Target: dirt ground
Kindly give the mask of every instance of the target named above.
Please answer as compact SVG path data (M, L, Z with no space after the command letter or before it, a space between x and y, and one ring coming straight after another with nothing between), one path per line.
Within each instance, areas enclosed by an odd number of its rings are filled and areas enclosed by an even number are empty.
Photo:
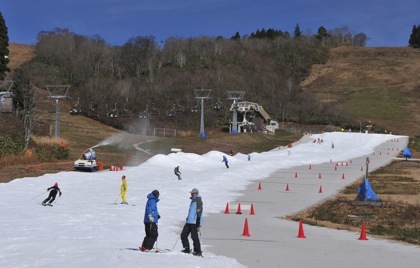
M309 209L289 218L295 220L303 219L305 223L324 227L354 231L359 231L362 220L367 223L369 234L384 238L398 240L414 244L420 245L420 160L412 160L406 161L402 159L394 161L389 165L371 173L369 178L372 188L380 199L380 206L376 203L370 203L370 205L362 205L354 201L357 196L357 190L361 182L361 180L347 187L337 195L331 199L323 203Z

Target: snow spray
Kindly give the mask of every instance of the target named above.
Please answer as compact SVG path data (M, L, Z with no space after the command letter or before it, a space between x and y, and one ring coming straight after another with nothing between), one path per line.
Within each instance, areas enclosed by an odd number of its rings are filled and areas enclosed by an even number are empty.
M126 143L127 138L125 134L123 133L117 133L119 134L115 134L110 137L109 137L97 144L90 148L92 148L92 149L100 146L113 145L119 145L125 143Z

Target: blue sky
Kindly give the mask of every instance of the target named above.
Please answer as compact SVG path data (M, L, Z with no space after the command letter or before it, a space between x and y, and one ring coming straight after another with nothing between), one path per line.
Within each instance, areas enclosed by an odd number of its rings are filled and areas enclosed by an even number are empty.
M350 0L346 1L328 0L295 0L291 1L273 0L159 0L148 1L136 0L0 0L0 8L9 31L9 42L29 44L35 44L37 34L42 31L50 31L56 28L66 28L75 33L88 36L99 35L108 43L114 45L122 45L132 37L155 35L157 42L164 41L170 36L187 37L209 36L215 37L220 35L229 38L238 31L242 36L263 28L272 28L293 33L295 27L298 23L302 31L315 33L320 26L331 29L347 25L354 33L365 33L369 39L366 45L371 47L384 46L388 47L399 46L407 46L413 25L420 25L420 0Z

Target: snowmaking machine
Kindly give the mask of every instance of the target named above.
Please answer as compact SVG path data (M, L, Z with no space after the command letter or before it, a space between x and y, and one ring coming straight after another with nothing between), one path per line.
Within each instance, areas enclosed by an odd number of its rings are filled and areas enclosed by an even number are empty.
M95 152L91 147L83 152L79 158L79 159L74 162L74 166L75 170L84 171L89 171L91 172L98 171L98 165L96 161L96 154Z

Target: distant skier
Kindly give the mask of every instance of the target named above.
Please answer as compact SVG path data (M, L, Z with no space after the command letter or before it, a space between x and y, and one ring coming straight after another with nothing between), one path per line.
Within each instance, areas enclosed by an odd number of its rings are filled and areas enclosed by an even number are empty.
M61 191L58 186L58 185L57 181L54 185L54 186L48 188L47 191L51 191L49 192L49 196L41 203L45 206L48 205L52 206L52 204L54 201L57 195L58 192L60 197L62 195Z
M333 150L334 148L334 143L332 141L332 145L331 146Z
M122 179L122 183L120 189L120 195L122 200L121 204L125 204L128 205L128 203L126 199L126 193L128 189L128 184L126 178L126 177L124 174L121 179Z
M142 251L151 250L157 240L158 236L158 228L157 224L160 217L158 210L157 204L159 201L159 195L160 195L158 190L155 190L147 195L147 200L145 208L144 218L145 232L146 236L144 238L142 245L139 249Z
M249 153L247 157L248 161L252 160L251 159L251 155Z
M182 179L180 175L181 173L179 169L179 166L178 166L176 167L175 167L174 171L175 175L179 178L177 179L180 180Z
M226 168L229 168L228 161L227 157L225 156L223 156L223 158L222 162L225 162Z

